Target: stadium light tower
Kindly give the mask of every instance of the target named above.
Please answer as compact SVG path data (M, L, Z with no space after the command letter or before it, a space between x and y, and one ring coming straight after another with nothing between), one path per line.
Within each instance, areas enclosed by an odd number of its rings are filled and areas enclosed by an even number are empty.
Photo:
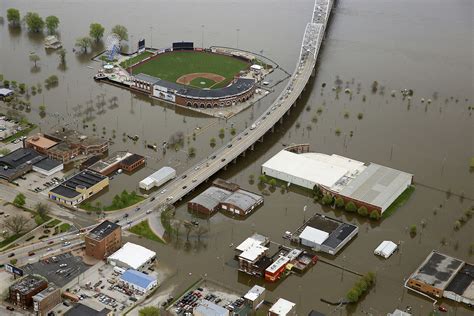
M205 49L204 48L204 43L203 45L204 35L204 29L205 25L203 25L205 24L201 25L202 34L201 35L201 48Z
M236 47L238 50L239 42L239 33L240 29L238 28L236 29L237 35Z

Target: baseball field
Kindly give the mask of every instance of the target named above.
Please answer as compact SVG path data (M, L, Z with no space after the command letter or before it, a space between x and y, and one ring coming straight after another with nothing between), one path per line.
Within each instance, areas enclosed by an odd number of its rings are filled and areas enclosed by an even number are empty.
M227 86L240 71L248 68L250 64L242 60L229 56L207 52L185 51L175 51L161 54L154 58L138 66L133 68L133 74L137 74L142 73L157 77L166 81L175 82L200 88L209 88L213 89L220 88Z

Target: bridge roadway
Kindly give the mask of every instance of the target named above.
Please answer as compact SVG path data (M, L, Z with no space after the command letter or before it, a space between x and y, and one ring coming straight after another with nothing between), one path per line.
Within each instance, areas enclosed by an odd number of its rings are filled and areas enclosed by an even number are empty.
M314 6L311 22L307 24L303 38L300 54L296 68L285 88L269 108L249 127L236 136L232 140L161 188L158 192L153 193L145 200L140 203L140 208L130 208L109 214L107 218L117 222L126 229L150 216L156 216L156 211L161 205L172 204L180 200L201 184L247 151L278 123L290 110L302 93L314 71L319 51L326 28L333 2L332 0L316 0ZM25 257L25 252L36 246L31 245L14 249L21 252ZM0 258L0 262L6 262L5 251ZM85 228L91 229L97 225L95 224ZM147 214L145 210L154 210Z

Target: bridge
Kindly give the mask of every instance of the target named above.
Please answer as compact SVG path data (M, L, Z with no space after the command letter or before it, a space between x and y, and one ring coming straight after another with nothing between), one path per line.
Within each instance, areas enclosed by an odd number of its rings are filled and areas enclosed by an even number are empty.
M181 199L220 170L237 159L241 155L245 155L246 150L252 150L255 143L263 139L264 135L273 129L276 124L283 121L284 115L288 113L300 97L311 77L315 75L315 67L322 41L325 35L327 25L334 0L315 0L311 21L307 24L303 38L299 57L296 67L287 84L278 97L261 116L257 118L253 124L216 151L187 170L172 181L160 188L160 192L153 193L139 205L141 210L153 210L167 204L173 204ZM134 207L111 213L108 218L117 222L126 229L133 224L155 215L154 213L134 212L133 209L138 210ZM15 251L24 253L24 258L29 250L38 248L38 244L17 247ZM6 262L8 258L6 253L0 253L0 262ZM56 206L53 210L64 212L65 210ZM91 229L97 225L82 227L87 230ZM66 234L72 239L76 238L74 234ZM128 217L123 217L126 212ZM57 246L59 251L60 242Z

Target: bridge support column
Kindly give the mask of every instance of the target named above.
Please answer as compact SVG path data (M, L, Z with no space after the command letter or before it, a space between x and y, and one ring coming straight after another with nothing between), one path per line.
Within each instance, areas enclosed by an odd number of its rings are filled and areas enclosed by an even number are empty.
M315 66L312 70L311 77L315 77L316 75L316 71Z
M289 116L291 111L291 105L287 112L288 117Z
M263 143L263 137L264 139L263 135L258 141Z
M234 165L235 164L237 163L237 159L236 157L233 161Z
M245 155L246 151L244 150L241 155L243 156L241 157L245 157Z
M253 152L254 148L254 144L252 144L250 148L250 150L252 150Z
M271 129L271 132L274 133L275 128L274 124Z
M279 120L280 124L284 123L283 122L283 115Z

